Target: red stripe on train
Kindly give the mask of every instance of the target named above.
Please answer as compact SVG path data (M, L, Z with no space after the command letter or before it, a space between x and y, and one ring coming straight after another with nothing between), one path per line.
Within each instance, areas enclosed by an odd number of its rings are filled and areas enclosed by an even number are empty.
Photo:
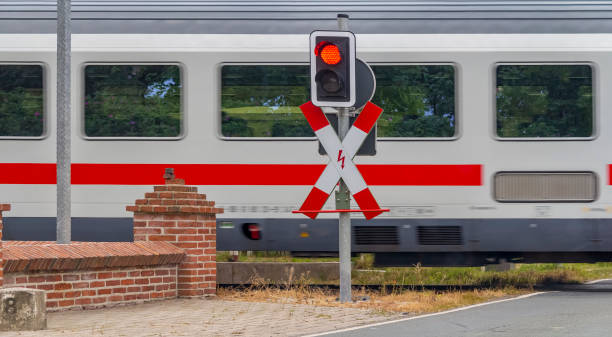
M174 168L176 176L185 179L187 184L196 185L313 185L324 169L326 165L307 164L144 164L95 164L73 163L72 168L72 185L148 185L163 184L164 168ZM482 165L357 165L368 185L389 186L482 186ZM56 184L55 164L41 163L0 163L0 184Z

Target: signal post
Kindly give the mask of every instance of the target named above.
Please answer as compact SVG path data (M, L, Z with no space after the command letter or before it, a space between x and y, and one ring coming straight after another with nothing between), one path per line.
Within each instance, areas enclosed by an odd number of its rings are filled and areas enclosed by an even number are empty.
M374 127L382 109L368 102L351 127L350 117L360 106L355 106L357 101L368 101L373 95L375 83L368 83L360 87L357 81L355 37L348 29L348 15L338 14L339 31L314 31L310 36L311 101L300 106L303 113L331 161L327 165L299 210L293 213L302 213L314 220L319 213L339 212L340 302L352 302L351 289L351 212L362 212L368 220L388 210L380 208L356 166L352 161L368 134ZM334 131L320 107L334 107L338 114L338 134ZM321 210L339 180L339 190L335 192L336 210ZM360 209L351 209L351 192ZM375 81L370 68L365 65L370 74L369 81Z

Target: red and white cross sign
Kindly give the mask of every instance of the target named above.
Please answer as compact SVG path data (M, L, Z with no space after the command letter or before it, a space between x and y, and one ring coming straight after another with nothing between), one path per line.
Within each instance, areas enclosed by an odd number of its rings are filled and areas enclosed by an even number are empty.
M367 103L349 130L342 143L324 113L319 107L314 106L312 101L299 106L322 145L330 159L330 161L317 181L301 207L300 211L310 210L317 211L322 208L337 184L341 177L344 181L360 208L364 210L379 209L379 205L374 198L361 174L352 160L381 114L383 109L370 102ZM372 212L364 212L365 219L371 219L382 213L382 210ZM317 218L318 212L302 212L312 219Z

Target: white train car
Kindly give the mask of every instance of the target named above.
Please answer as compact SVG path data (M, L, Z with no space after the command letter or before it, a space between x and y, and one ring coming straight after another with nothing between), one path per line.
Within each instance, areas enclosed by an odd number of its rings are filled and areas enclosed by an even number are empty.
M378 126L376 156L357 156L355 160L380 205L392 211L369 221L358 215L353 222L353 252L377 252L378 263L399 265L412 263L477 265L502 259L522 261L598 261L612 258L612 191L610 187L608 145L612 143L612 122L608 114L612 101L606 93L612 89L612 4L578 5L562 1L493 4L486 2L364 4L348 2L321 9L316 1L293 6L283 2L228 2L222 5L203 2L75 2L72 48L72 196L73 240L119 241L132 239L131 215L124 208L162 181L163 168L174 168L177 176L196 186L226 211L218 220L218 249L227 250L337 251L337 215L321 215L315 221L290 211L298 209L327 162L296 106L308 100L308 33L315 29L334 29L336 12L348 12L357 38L357 56L373 65L379 87L373 101L385 108ZM1 4L13 14L0 18L0 144L0 201L13 204L5 222L5 240L54 240L55 231L56 60L53 3L22 3ZM331 198L324 208L335 209Z

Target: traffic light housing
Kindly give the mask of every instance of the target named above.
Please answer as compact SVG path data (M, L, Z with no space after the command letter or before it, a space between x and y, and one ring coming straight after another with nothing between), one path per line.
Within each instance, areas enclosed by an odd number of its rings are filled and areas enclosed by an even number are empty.
M356 96L355 73L355 37L352 32L344 31L313 31L310 36L310 57L311 79L311 100L313 104L320 107L324 106L329 107L354 107Z

